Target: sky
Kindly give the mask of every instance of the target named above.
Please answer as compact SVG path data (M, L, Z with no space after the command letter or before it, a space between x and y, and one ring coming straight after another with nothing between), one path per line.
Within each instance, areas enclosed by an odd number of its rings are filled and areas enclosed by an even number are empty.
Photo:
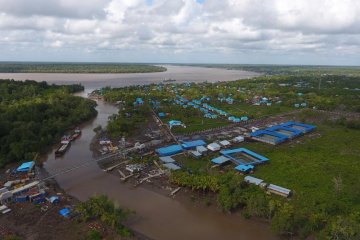
M360 65L360 0L354 0L30 0L0 0L0 61L49 61L72 62L127 62L170 63L219 63L264 64L347 65Z

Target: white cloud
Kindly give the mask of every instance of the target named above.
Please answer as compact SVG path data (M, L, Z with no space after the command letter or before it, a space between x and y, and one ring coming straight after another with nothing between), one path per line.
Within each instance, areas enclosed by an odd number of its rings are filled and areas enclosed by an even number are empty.
M59 48L63 46L63 42L58 40L55 41L50 44L51 47L55 48Z
M187 59L195 54L201 55L206 62L206 54L228 57L232 55L231 60L236 59L237 54L268 54L275 57L288 54L295 56L300 53L325 54L332 52L337 55L346 54L358 54L360 49L360 2L356 0L324 0L320 1L308 0L206 0L201 4L194 0L90 0L84 1L62 0L1 0L0 5L0 49L22 49L25 45L42 52L45 57L48 48L69 48L74 53L100 54L103 50L126 51L131 50L137 57L143 53L152 54L152 60L163 59L159 54L168 57L172 62L171 56L183 56ZM116 61L115 55L110 61Z

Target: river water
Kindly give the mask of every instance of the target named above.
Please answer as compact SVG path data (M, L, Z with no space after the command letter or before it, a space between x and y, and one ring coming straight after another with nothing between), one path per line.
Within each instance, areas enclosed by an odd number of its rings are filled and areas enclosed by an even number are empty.
M135 210L136 214L132 215L128 221L129 227L153 239L175 240L192 239L244 239L248 240L277 239L271 232L268 225L260 222L245 220L239 216L224 214L212 208L195 206L190 203L184 203L140 187L134 189L130 186L121 182L119 177L103 172L96 163L90 163L89 165L63 175L56 177L57 183L69 194L81 200L85 200L96 194L105 194L115 201L119 206ZM99 125L106 126L108 116L118 111L113 105L98 101L97 109L98 113L97 118L82 125L82 136L74 142L68 152L61 158L54 159L54 150L48 154L44 166L50 174L62 169L77 165L93 158L90 149L90 143L95 134L92 130ZM199 76L196 81L208 80L209 69L204 68L191 71L186 67L174 67L178 72L183 68L184 74L173 75L169 76L180 81L193 81L188 75L200 75L201 70L204 75L202 80ZM58 83L75 82L54 80L53 75L57 80L59 75L46 74L42 75L34 74L26 75L12 74L9 78L20 80L27 78ZM81 83L85 85L86 89L81 95L85 97L92 89L106 85L110 85L108 79L103 79L97 74L98 80L91 83L84 75L80 74ZM118 86L149 83L141 80L146 74L141 74L141 79L135 77L128 81L122 81L126 78L119 76L110 81L112 86ZM242 78L244 72L238 71L238 75L235 79L224 74L224 70L220 70L223 75L217 73L221 80L232 80ZM246 77L253 76L251 72ZM148 74L150 79L154 74ZM43 78L34 78L41 75ZM77 76L71 73L71 77ZM0 78L4 78L1 73ZM209 70L213 72L214 68Z
M67 84L80 83L88 89L93 89L106 86L119 87L129 85L138 85L162 82L165 79L174 79L178 82L202 82L206 81L210 82L223 81L228 81L249 78L260 75L257 73L244 71L197 67L182 66L164 65L168 70L164 72L146 73L116 74L76 74L40 73L0 73L0 79L4 79L27 80L25 79L40 81L46 81L50 83L63 84Z

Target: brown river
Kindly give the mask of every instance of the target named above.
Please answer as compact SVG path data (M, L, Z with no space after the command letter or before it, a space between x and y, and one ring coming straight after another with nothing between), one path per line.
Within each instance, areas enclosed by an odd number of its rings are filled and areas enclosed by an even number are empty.
M89 165L63 175L56 177L57 183L69 194L81 200L85 200L96 194L105 194L115 201L118 205L136 211L128 221L129 227L152 239L176 240L191 239L215 239L242 239L246 240L279 239L271 233L268 225L264 223L250 220L246 220L239 216L221 213L212 207L201 207L188 203L181 202L140 187L135 189L129 185L122 183L118 177L103 172L96 163L89 163ZM231 80L252 77L258 75L250 72L202 68L168 66L168 71L164 73L124 74L6 74L0 74L0 79L9 78L19 80L30 79L55 83L68 83L81 82L86 88L85 92L78 95L85 96L93 89L104 86L122 86L136 84L145 84L153 82L158 82L165 78L173 78L179 82L186 81L208 81ZM82 136L74 142L68 152L61 158L54 159L54 150L48 154L47 159L44 165L50 174L62 169L77 165L93 158L90 149L90 143L95 134L92 130L99 125L105 126L109 115L118 111L113 105L98 101L97 109L98 113L97 118L82 125Z

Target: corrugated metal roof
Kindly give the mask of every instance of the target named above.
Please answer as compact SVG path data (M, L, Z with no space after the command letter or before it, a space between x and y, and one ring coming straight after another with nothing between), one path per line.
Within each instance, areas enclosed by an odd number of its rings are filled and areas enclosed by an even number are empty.
M191 151L191 154L195 156L196 157L200 157L203 155L197 151Z
M269 159L263 156L256 153L245 148L236 148L238 149L222 150L220 153L226 156L231 157L230 154L236 153L243 152L251 156L256 158L261 161L268 161Z
M219 143L224 146L232 145L231 144L229 141L225 140L221 141Z
M218 164L222 164L226 162L230 161L230 159L224 156L220 156L220 157L215 158L211 160L213 163Z
M16 170L19 172L26 172L30 170L35 164L35 162L34 161L30 161L28 162L22 163Z
M198 152L207 152L208 150L206 147L202 146L197 146L196 148Z
M255 168L254 167L253 165L239 165L234 168L237 170L243 172L247 172Z
M182 145L183 148L188 149L194 148L198 146L201 146L206 145L206 142L202 140L194 140L196 141L191 141L183 142Z
M21 192L36 186L39 184L39 181L35 181L33 182L32 182L28 184L13 190L12 191L13 194L21 193Z
M268 189L276 191L282 193L286 195L289 195L291 192L291 190L272 184L268 184L270 185L266 188Z
M175 162L175 160L169 156L164 156L166 157L161 157L159 158L162 162L167 163Z
M182 147L179 145L172 145L165 147L156 149L155 151L161 156L168 156L176 154L183 151Z
M304 128L305 129L299 131L307 132L311 131L317 128L316 127L316 126L311 125L307 124L300 123L296 122L289 121L279 125L280 126L291 128L293 128L297 126L300 127Z
M212 143L208 145L207 144L207 148L211 150L213 149L216 150L220 149L222 147L218 144L216 143Z
M250 176L246 176L244 179L246 182L257 185L261 184L263 181L264 180L260 179Z

